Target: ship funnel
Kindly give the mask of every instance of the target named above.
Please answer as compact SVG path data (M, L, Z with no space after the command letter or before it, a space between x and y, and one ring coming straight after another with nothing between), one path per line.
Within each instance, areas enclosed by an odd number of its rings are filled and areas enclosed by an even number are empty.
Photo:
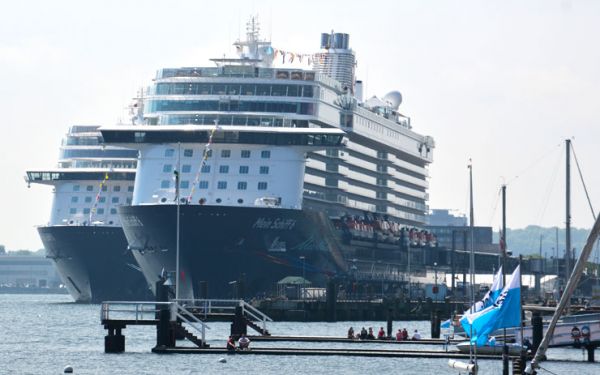
M315 55L314 64L314 69L318 72L326 75L338 81L341 85L342 90L354 92L355 57L354 52L349 47L349 34L331 32L331 33L321 33L321 49L323 50Z

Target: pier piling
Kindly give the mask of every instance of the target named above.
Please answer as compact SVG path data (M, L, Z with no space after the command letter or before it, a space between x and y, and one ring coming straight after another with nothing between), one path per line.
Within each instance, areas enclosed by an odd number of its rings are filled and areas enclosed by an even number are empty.
M122 327L108 327L108 334L105 338L105 353L121 353L125 351L125 336L122 335Z

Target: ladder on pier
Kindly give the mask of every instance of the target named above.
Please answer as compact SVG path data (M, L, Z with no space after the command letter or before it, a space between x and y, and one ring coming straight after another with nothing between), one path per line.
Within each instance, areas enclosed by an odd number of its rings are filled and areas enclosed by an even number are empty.
M267 323L274 320L250 304L243 300L219 299L188 299L184 300L180 299L175 301L187 309L197 317L205 321L209 320L220 319L232 320L236 315L236 312L241 314L247 325L261 335L266 336L271 336L267 328Z
M165 317L168 324L175 333L187 339L202 349L210 347L206 342L206 330L211 328L192 312L182 305L174 301L166 302L132 302L110 301L108 302L103 302L101 308L101 324L108 330L108 334L105 339L105 351L110 352L121 352L125 350L124 337L120 331L130 325L152 325L159 326L161 323L161 315Z

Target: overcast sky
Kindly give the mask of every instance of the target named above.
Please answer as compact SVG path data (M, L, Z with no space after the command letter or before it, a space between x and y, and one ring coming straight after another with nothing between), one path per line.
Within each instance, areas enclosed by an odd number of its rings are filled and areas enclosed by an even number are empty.
M357 54L357 78L365 80L367 95L382 95L394 89L403 93L402 112L411 117L414 131L435 137L436 146L430 172L430 208L449 208L468 213L468 158L474 161L475 223L500 227L499 187L503 181L508 183L508 227L517 228L532 224L564 227L564 139L571 136L594 204L600 209L600 175L597 168L600 133L600 2L594 1L308 1L292 2L276 1L23 1L4 3L0 15L0 212L0 241L10 249L42 247L34 226L48 222L52 197L49 187L37 185L27 189L23 177L26 170L54 167L61 139L71 124L115 124L139 87L148 85L159 67L210 66L208 59L232 52L231 46L249 15L258 13L265 34L270 35L275 48L312 54L319 47L320 33L333 30L350 34L350 44ZM590 228L594 222L578 179L573 178L573 225Z

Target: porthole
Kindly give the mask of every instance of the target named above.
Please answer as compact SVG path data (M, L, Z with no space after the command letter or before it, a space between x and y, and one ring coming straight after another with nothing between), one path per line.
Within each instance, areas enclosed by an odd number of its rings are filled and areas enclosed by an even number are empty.
M180 203L186 204L187 203L187 199L185 198L180 198Z
M244 203L243 202L243 198L242 200L241 198L236 201L240 204Z
M216 201L216 203L221 203L222 201L222 199L221 198L217 198Z
M161 203L165 203L167 200L167 198L166 197L162 197L160 200Z
M206 203L206 199L205 198L201 198L198 203L201 205L204 205Z
M69 223L71 225L75 222L72 220L70 220Z
M113 225L113 221L109 221L109 225Z

